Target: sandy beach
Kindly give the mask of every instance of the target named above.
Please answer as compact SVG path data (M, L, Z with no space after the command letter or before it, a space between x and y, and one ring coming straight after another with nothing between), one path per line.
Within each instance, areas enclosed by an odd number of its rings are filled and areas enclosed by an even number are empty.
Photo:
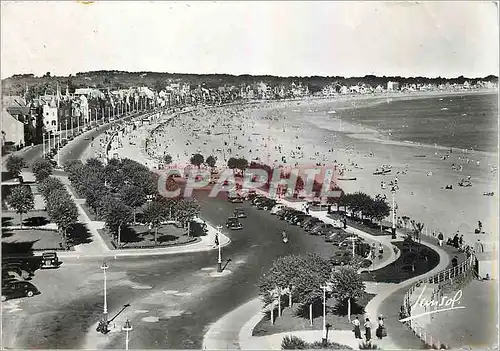
M171 155L174 164L187 165L192 154L199 152L206 157L211 155L217 157L217 166L224 167L230 157L243 157L250 161L257 161L276 167L297 167L307 165L337 166L343 177L356 177L355 181L338 180L338 185L347 192L362 191L374 196L378 194L387 195L389 202L391 197L388 185L385 190L381 188L381 182L388 183L397 176L400 190L396 193L397 215L409 217L426 224L424 231L441 231L450 237L458 230L469 241L479 221L483 222L484 242L497 237L497 216L498 212L497 185L497 155L492 153L455 150L449 153L448 148L404 143L388 139L376 131L359 125L350 124L335 116L339 111L380 103L388 97L359 99L286 101L282 102L270 102L215 108L203 108L176 116L158 127L152 132L147 144L148 152L151 156L160 158L166 154ZM383 176L371 174L384 163L392 165L392 173ZM473 187L458 187L457 182L470 176ZM495 192L495 196L483 196L484 192ZM453 184L453 190L444 190L447 184Z

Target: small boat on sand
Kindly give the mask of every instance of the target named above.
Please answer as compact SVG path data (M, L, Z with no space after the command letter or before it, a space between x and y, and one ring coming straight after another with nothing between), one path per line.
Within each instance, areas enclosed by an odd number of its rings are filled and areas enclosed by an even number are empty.
M338 177L338 180L347 181L353 181L358 179L355 177Z
M494 192L484 192L483 195L486 196L494 196Z
M427 155L414 155L414 157L423 158L427 157L425 156Z

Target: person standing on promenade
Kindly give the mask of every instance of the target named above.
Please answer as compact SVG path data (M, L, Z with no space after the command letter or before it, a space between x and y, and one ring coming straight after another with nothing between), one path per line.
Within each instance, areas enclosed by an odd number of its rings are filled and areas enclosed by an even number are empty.
M438 237L439 242L439 246L442 246L443 244L444 237L442 233L443 232L439 232Z
M354 326L353 330L355 335L355 338L358 339L362 339L361 334L360 326L360 322L358 316L356 316L352 323Z
M379 316L378 319L378 326L376 331L376 335L379 340L383 338L385 336L387 336L387 333L384 325L383 316Z
M366 340L367 342L371 340L371 323L369 319L370 318L366 318L364 325L365 329L365 334Z

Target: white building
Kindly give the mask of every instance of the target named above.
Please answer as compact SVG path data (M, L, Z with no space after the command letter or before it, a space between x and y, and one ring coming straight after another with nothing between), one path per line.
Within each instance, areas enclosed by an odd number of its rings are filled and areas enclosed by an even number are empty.
M399 84L400 83L396 82L389 81L387 84L387 91L395 91L399 90Z

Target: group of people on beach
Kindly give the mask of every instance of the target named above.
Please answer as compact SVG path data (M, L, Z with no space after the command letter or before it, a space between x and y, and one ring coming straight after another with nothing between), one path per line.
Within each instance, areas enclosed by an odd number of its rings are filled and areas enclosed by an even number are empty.
M386 336L387 336L387 332L386 328L384 324L384 318L381 314L378 318L376 330L375 335L379 340ZM352 321L353 327L353 331L356 339L363 339L361 332L361 322L357 315ZM370 342L372 338L372 323L368 317L364 320L363 326L365 330L365 338L367 342Z

